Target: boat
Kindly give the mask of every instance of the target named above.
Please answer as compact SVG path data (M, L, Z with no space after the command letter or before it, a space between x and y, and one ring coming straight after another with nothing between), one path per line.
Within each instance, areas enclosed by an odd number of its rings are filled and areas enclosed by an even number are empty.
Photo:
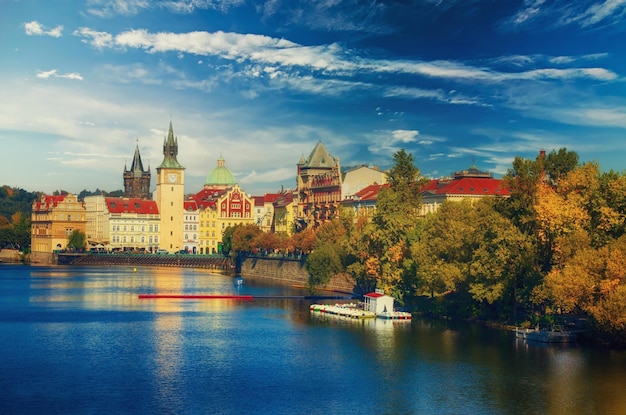
M562 325L539 324L534 328L515 328L514 331L517 338L532 341L547 343L572 343L577 341L578 337L578 331L572 331L564 330Z

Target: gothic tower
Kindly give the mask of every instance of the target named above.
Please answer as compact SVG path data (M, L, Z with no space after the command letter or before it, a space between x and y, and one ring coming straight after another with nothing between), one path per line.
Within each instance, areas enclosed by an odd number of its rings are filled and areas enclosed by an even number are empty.
M177 161L178 147L177 137L175 137L173 131L172 124L170 121L168 134L164 141L163 148L164 160L156 169L157 174L156 183L155 199L159 209L160 219L160 239L159 244L160 248L171 252L175 252L181 249L183 244L184 210L184 172L185 168Z
M140 155L139 149L137 144L133 160L129 171L125 166L123 175L124 185L124 197L132 198L151 199L150 187L151 175L149 166L147 170L144 170Z

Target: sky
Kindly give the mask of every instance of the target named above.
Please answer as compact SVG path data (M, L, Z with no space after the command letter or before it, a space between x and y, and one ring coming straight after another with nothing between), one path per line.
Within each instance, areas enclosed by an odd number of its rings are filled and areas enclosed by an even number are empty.
M320 139L344 168L366 164L387 170L393 163L393 154L402 148L411 154L422 175L431 178L445 177L474 165L499 177L507 172L516 156L534 159L542 148L548 152L562 148L577 152L581 162L597 162L602 170L622 172L626 169L626 0L208 0L0 0L0 184L42 192L123 189L123 170L130 165L137 145L145 167L151 166L154 190L157 167L163 159L163 143L170 121L179 144L178 160L185 168L185 192L198 192L221 155L244 191L255 196L296 187L296 166L302 155L307 157Z

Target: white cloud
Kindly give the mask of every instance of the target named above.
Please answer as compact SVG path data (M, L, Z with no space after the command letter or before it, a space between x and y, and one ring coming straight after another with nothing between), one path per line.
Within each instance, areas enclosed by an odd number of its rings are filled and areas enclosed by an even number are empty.
M56 68L51 70L47 71L38 71L36 75L37 78L43 79L47 79L52 77L56 78L60 78L76 80L83 80L83 78L80 74L76 73L73 73L59 74Z
M49 36L57 38L61 37L62 35L63 26L57 26L49 30L45 30L47 29L37 21L32 21L24 24L25 33L30 36Z

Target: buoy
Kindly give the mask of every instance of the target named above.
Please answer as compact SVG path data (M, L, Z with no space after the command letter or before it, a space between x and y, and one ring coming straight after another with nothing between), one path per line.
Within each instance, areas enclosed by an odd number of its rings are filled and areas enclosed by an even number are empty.
M137 269L135 268L133 268L133 272L136 273L137 271Z

